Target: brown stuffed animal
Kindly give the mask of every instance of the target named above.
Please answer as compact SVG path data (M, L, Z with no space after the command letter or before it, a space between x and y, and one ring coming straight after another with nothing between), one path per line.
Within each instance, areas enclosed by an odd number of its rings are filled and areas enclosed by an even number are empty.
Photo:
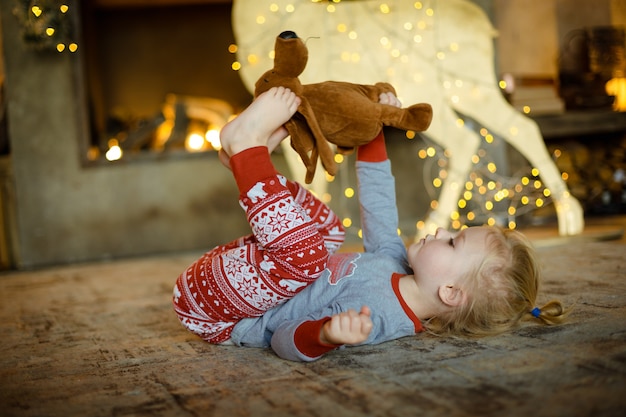
M315 173L318 155L325 170L331 175L336 175L336 165L334 159L334 152L329 142L337 145L339 153L347 153L375 138L385 125L405 130L422 131L428 128L432 118L432 107L428 104L416 104L404 109L378 103L379 95L384 92L396 92L389 83L378 83L374 85L364 85L332 81L303 85L298 78L305 68L308 60L308 50L300 38L293 31L284 31L276 38L274 68L263 74L255 84L255 97L275 86L283 86L290 89L301 98L301 103L295 115L284 125L291 136L291 146L299 154L307 169L305 183L311 183Z

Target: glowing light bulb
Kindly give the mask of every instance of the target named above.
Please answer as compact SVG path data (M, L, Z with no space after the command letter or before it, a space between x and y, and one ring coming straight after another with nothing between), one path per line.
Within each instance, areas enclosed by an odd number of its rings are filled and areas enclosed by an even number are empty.
M222 148L220 140L219 131L218 129L209 129L205 134L205 138L209 143L213 149L218 150Z
M195 133L191 133L186 139L185 143L185 147L188 151L195 152L202 150L203 147L205 142L205 138L201 134Z
M113 138L108 141L109 150L105 153L106 160L113 161L121 159L123 152L117 140Z

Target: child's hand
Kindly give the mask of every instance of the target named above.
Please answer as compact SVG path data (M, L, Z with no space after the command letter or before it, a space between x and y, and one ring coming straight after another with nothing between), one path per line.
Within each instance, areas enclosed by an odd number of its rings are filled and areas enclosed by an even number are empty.
M370 317L371 311L368 306L363 306L359 313L352 309L332 316L331 320L325 323L320 334L320 339L323 343L340 345L345 344L357 344L365 341L373 328L373 324Z

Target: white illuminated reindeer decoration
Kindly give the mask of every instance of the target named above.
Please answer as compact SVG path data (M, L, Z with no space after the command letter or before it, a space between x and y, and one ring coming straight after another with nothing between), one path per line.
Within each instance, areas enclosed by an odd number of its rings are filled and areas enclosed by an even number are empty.
M438 200L437 208L429 214L419 235L431 233L438 227L450 227L450 214L457 209L458 200L472 167L472 159L482 140L474 130L456 124L460 114L471 118L513 146L539 171L541 179L550 191L557 212L559 235L581 234L584 226L583 211L578 201L572 196L550 156L536 123L510 106L502 96L494 68L493 39L496 33L488 18L478 6L466 0L387 1L373 0L332 2L307 0L235 0L233 6L233 24L239 49L238 56L242 64L241 77L251 92L259 76L273 65L271 53L276 35L284 30L294 30L304 39L311 37L320 38L307 42L309 57L308 67L300 77L303 84L337 79L362 84L384 81L393 84L404 104L427 102L433 106L433 120L425 135L447 151L449 167ZM286 154L294 175L304 178L304 171L296 153L289 150ZM311 187L320 195L327 187L323 175L318 174Z

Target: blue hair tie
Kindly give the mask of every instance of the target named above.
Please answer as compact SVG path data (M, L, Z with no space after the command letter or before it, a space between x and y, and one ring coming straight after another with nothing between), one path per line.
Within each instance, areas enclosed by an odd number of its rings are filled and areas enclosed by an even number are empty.
M531 315L537 318L540 316L541 312L540 308L536 307L532 309L530 313L531 313Z

